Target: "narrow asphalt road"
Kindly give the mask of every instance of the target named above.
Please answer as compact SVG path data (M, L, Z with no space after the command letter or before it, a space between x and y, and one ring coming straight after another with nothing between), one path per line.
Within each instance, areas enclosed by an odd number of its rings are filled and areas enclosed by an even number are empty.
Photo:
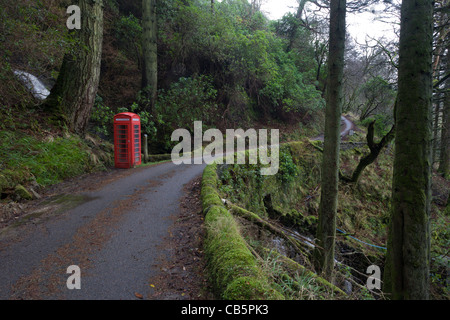
M341 116L341 138L342 138L350 134L350 131L354 128L354 124L346 117L345 116ZM310 140L317 141L323 141L324 139L324 134L322 134Z
M343 137L350 134L350 130L352 130L354 126L352 122L347 118L345 116L341 116L341 122L344 126L345 124L345 128L341 129L341 137Z
M32 219L26 224L9 229L0 235L0 299L42 299L97 300L102 299L125 300L148 297L153 289L148 280L161 271L156 268L158 260L171 255L170 249L160 247L164 237L168 236L170 226L174 223L173 218L180 209L179 202L183 194L183 186L202 173L205 165L175 165L169 162L153 166L131 169L130 173L104 183L93 191L87 190L78 194L68 195L63 199L70 199L74 204L71 209L54 212L50 209L38 219ZM80 268L81 289L68 289L66 280L73 275L67 272L67 267L75 265ZM117 170L116 175L121 175L122 170Z

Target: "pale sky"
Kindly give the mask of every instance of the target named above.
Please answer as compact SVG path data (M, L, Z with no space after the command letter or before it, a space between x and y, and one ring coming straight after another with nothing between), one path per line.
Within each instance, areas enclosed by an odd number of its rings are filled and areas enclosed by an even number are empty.
M355 38L359 43L363 43L367 35L378 39L382 36L393 36L392 26L386 23L374 21L376 14L368 13L360 13L358 14L347 14L347 23L349 32L353 38ZM264 0L261 9L269 18L274 20L279 19L286 13L289 12L295 13L298 6L298 0ZM380 9L380 7L375 6L372 8L376 11Z

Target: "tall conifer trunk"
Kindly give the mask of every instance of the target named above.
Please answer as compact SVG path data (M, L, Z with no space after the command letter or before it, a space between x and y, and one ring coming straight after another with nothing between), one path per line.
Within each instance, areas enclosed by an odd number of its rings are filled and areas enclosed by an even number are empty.
M439 173L448 180L450 176L450 92L446 91L444 100L443 109L443 115L442 134L441 141L440 156ZM449 83L447 90L450 90L450 85L450 81L447 80Z
M77 47L69 53L65 54L59 75L56 84L52 89L49 96L44 103L45 110L56 116L63 118L72 132L81 134L85 132L98 89L100 73L103 33L103 1L78 0L73 2L80 7L81 13L81 30L74 30L78 42Z
M145 90L147 98L149 102L145 107L148 111L152 111L156 101L157 89L157 30L156 4L156 0L143 0L142 3L143 16L142 20L143 28L143 66L142 85L142 89Z
M431 108L432 104L432 29L433 0L403 0L401 12L401 26L399 60L398 91L398 100L396 116L395 158L394 165L392 196L392 213L389 233L385 272L384 291L392 294L392 299L427 299L429 295L430 232L429 228L431 168L432 124Z
M331 10L330 15L330 37L328 67L327 99L322 169L321 196L319 210L319 217L317 235L317 244L315 252L315 265L317 269L323 273L326 277L330 276L334 266L334 252L335 244L338 185L341 116L342 104L342 85L344 65L345 36L346 28L345 24L346 8L346 0L330 0L330 6Z
M441 136L440 157L439 169L438 170L441 175L446 178L449 178L450 174L450 79L447 79L445 83L445 89L443 106L442 119L442 132ZM450 45L447 49L446 60L446 74L450 74Z

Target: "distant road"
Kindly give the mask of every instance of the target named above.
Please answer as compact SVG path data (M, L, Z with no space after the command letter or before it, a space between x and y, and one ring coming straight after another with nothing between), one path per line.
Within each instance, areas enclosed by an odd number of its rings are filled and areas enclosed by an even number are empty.
M344 122L342 123L346 126L345 127L341 132L341 137L345 137L343 136L349 135L351 129L352 130L354 128L354 124L347 118L345 116L341 116L341 123Z
M347 118L345 116L341 116L341 138L346 136L349 135L351 129L352 130L354 128L354 124ZM324 139L324 135L322 134L310 140L317 141L323 141Z

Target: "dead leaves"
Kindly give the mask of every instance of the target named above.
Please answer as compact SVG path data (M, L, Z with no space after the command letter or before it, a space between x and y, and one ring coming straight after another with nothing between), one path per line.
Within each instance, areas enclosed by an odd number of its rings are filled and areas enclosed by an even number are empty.
M143 295L139 294L140 293L135 292L136 299L137 298L142 300L143 299Z

